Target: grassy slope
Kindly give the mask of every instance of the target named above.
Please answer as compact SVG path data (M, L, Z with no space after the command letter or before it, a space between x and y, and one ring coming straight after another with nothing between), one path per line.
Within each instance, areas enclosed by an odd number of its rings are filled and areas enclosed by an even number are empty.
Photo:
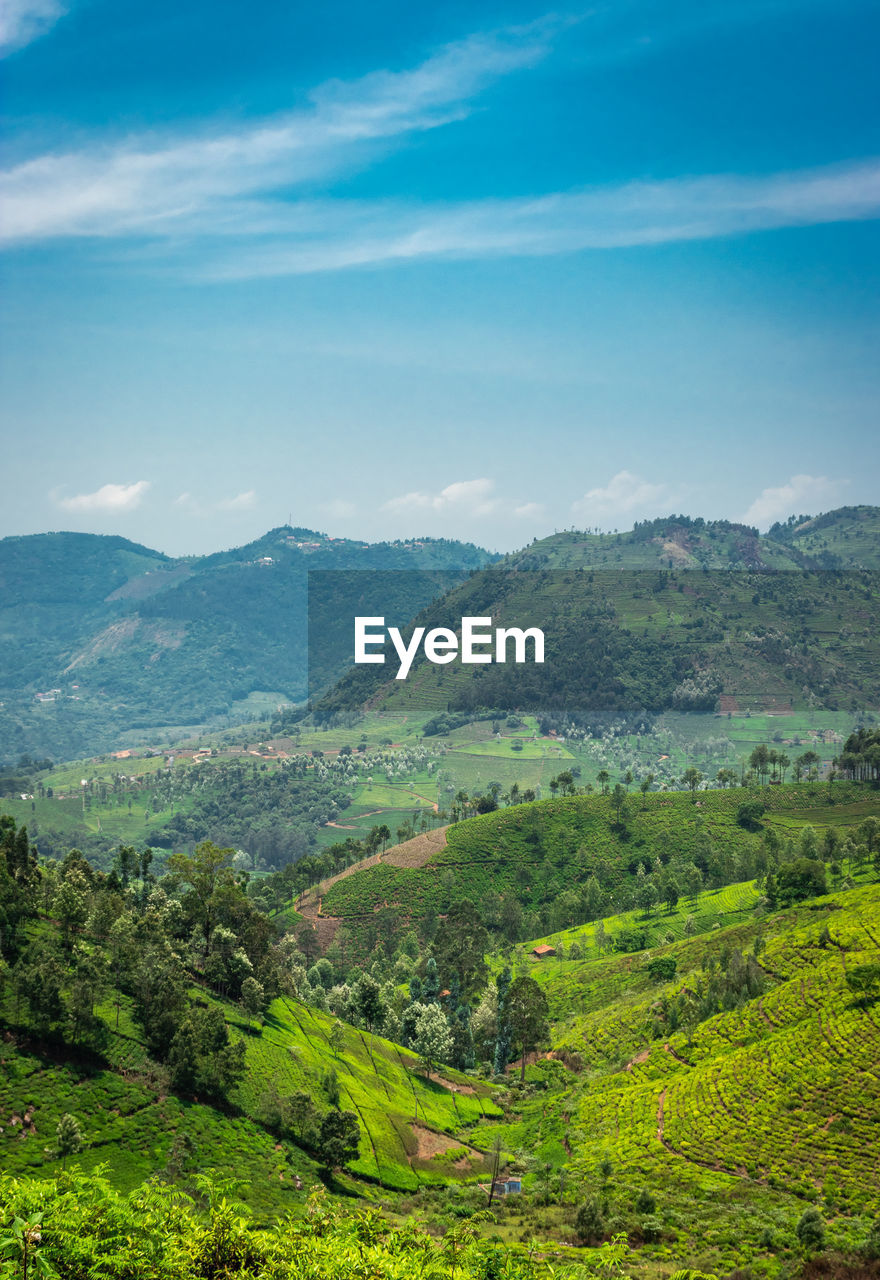
M336 883L323 901L323 913L355 921L387 903L412 916L445 911L451 901L463 897L479 902L487 892L512 893L526 907L549 899L598 870L610 887L629 874L629 864L637 859L652 861L658 854L691 855L696 835L695 817L700 816L716 850L734 856L742 849L757 848L762 836L739 827L735 821L737 806L752 793L739 789L701 792L697 804L685 793L655 793L648 796L643 810L641 796L632 796L628 839L624 839L612 829L613 812L607 796L579 796L510 807L454 826L449 830L447 847L418 870L379 863ZM822 805L829 787L787 786L762 788L760 794L769 811L767 820L778 826L783 836L808 812L810 821L822 824L831 817L857 825L868 813L880 811L880 798L843 782L831 792L837 803Z
M788 546L817 563L831 567L850 568L877 567L880 542L880 508L869 506L843 507L825 515L810 518L786 529L782 535Z
M165 1166L176 1136L186 1133L193 1142L193 1168L214 1168L245 1183L244 1197L263 1215L295 1207L318 1178L314 1161L296 1145L278 1142L259 1122L265 1092L276 1087L284 1097L297 1090L309 1092L322 1112L330 1107L322 1077L331 1067L338 1075L342 1106L358 1113L362 1129L361 1150L351 1172L391 1188L409 1191L426 1184L476 1176L485 1170L477 1154L466 1169L453 1163L469 1153L469 1129L497 1112L489 1087L446 1069L441 1082L416 1072L417 1058L389 1042L346 1026L343 1046L334 1056L327 1039L334 1019L289 999L278 999L270 1006L262 1032L257 1035L235 1007L220 1002L233 1036L245 1039L248 1069L228 1112L169 1095L149 1070L144 1046L123 1002L118 1033L113 1030L103 1061L16 1043L14 1034L0 1043L0 1168L40 1176L54 1176L59 1166L54 1149L56 1123L65 1111L78 1116L86 1144L77 1161L88 1170L106 1162L113 1184L128 1190ZM440 1133L461 1136L461 1142L442 1157L421 1161L411 1126L417 1109L419 1124ZM294 1192L292 1177L299 1174L305 1185L302 1195ZM0 1012L14 1028L14 1011L9 1003ZM103 1013L112 1030L116 1009L108 1006Z
M502 1132L504 1141L558 1167L564 1165L583 1190L603 1194L599 1161L612 1161L608 1211L633 1233L640 1229L633 1201L642 1187L655 1195L664 1238L644 1250L650 1265L675 1255L714 1273L745 1265L772 1272L793 1253L793 1229L805 1206L815 1202L827 1220L830 1246L846 1249L861 1241L880 1206L880 1168L872 1157L880 1114L880 1021L877 1007L858 1009L844 981L847 967L880 960L880 885L869 885L835 893L770 917L750 911L755 889L747 884L720 891L738 922L655 949L650 955L675 956L679 970L673 983L658 985L647 975L646 954L529 963L528 970L547 991L554 1023L552 1042L580 1055L584 1072L575 1075L557 1062L535 1064L526 1074L542 1090L516 1104ZM687 987L708 955L717 959L724 947L748 949L759 934L767 944L761 956L769 987L761 997L701 1023L692 1033L652 1034L653 1007L661 996ZM704 926L712 916L714 894L703 894L694 908ZM583 929L554 936L589 943ZM819 937L827 924L831 940L823 945Z

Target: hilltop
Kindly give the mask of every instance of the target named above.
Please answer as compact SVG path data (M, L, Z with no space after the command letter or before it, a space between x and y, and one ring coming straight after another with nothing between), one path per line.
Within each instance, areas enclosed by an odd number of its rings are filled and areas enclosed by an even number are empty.
M10 757L29 752L61 759L147 741L176 730L249 721L307 695L307 586L309 570L330 569L338 573L337 590L346 601L371 590L390 595L403 620L492 556L471 544L429 538L378 544L331 538L311 530L284 526L245 546L203 557L175 560L121 538L59 532L0 540L0 628L5 642L0 653L0 730ZM340 638L327 618L324 683L346 669L348 635Z
M845 507L816 517L798 516L783 524L777 523L763 536L755 528L738 523L675 515L636 523L632 530L609 533L566 531L557 533L509 556L504 562L518 568L723 569L748 571L823 568L880 569L880 506Z
M511 705L522 693L536 709L562 705L705 709L725 698L762 712L773 704L857 708L871 704L871 645L867 645L868 681L853 678L847 643L854 636L857 650L872 614L846 584L810 577L802 608L783 571L841 570L868 572L880 569L880 508L862 506L789 521L763 536L745 525L673 516L612 534L561 532L500 559L471 544L428 538L373 544L285 525L246 545L205 556L174 559L120 537L59 532L0 540L0 625L5 641L0 658L0 724L10 760L26 752L63 759L258 719L331 687L350 663L350 633L338 620L376 611L403 624L436 601L425 617L441 619L475 609L547 624L554 679L529 689L485 682L478 691L458 680L461 668L445 669L440 678L382 690L375 670L360 671L319 709L322 716L357 714L366 702L389 700L411 719L447 709ZM654 579L556 577L583 570L663 572L680 595L673 610L668 596L649 609L636 600L654 589ZM574 675L585 659L599 662L600 699ZM697 689L699 708L680 686L712 667L712 688ZM307 577L314 570L333 570L311 594L311 638L307 632ZM514 588L492 567L541 574ZM683 585L673 577L683 570L702 570L702 586ZM574 628L582 647L565 666ZM776 570L776 587L763 579Z
M880 812L880 798L855 784L838 781L830 788L811 784L722 789L699 792L630 794L618 800L610 795L582 795L507 806L399 846L322 883L296 904L310 916L319 915L328 938L342 925L368 952L382 936L413 926L428 933L456 902L473 902L487 926L514 941L636 906L641 870L658 868L656 901L660 901L666 879L674 883L675 901L689 891L748 879L767 864L767 847L777 848L814 823L819 830L833 819L837 840L848 826ZM763 821L744 821L740 806L756 802ZM652 946L654 929L647 926L641 946Z
M545 663L436 666L420 650L405 681L387 677L397 669L389 647L388 666L357 666L313 706L316 724L360 713L423 721L428 733L445 731L444 717L480 711L501 718L511 712L555 715L556 727L591 724L621 716L644 722L665 711L791 715L796 712L845 710L859 716L880 709L880 645L876 623L880 606L880 575L875 571L804 570L768 572L533 567L533 547L525 567L494 566L479 571L414 617L411 626L459 628L462 616L492 617L494 627L540 627L545 637Z

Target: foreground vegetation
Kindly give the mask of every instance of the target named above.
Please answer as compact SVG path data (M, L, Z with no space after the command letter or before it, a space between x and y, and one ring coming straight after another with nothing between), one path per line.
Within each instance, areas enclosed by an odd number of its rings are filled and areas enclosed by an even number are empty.
M502 1276L535 1274L618 1238L617 1260L653 1279L683 1263L714 1274L789 1275L819 1253L866 1263L876 1242L880 1181L870 1153L877 1136L880 972L880 796L869 780L666 793L577 795L511 805L452 826L444 847L409 861L408 846L376 851L374 863L325 888L321 901L351 903L348 916L274 914L262 882L210 841L157 865L149 852L121 846L104 872L77 853L41 863L25 829L0 816L0 1162L7 1175L1 1237L12 1252L36 1226L58 1273L82 1276L101 1257L99 1275L225 1274L197 1252L236 1239L238 1269L281 1277L297 1240L314 1274ZM162 1245L150 1273L136 1251L113 1271L111 1240L146 1252L149 1235L122 1232L128 1214L149 1225ZM54 1221L73 1231L80 1202L92 1204L94 1226L63 1247L49 1233ZM357 1200L383 1215L335 1218L327 1207ZM521 1179L522 1193L488 1197L495 1173ZM240 1179L251 1218L230 1206L231 1177ZM863 739L849 772L870 766L873 737ZM397 1239L386 1226L418 1221L436 1243L407 1227Z
M256 1231L245 1208L220 1184L200 1177L196 1198L185 1197L158 1184L149 1184L127 1197L114 1192L104 1179L71 1174L41 1185L0 1177L0 1223L10 1223L0 1238L0 1258L7 1258L3 1274L50 1276L71 1280L98 1275L114 1280L200 1280L237 1274L253 1280L406 1280L416 1276L431 1280L539 1280L543 1277L603 1277L607 1280L622 1275L623 1241L592 1251L589 1264L563 1265L536 1249L512 1249L480 1239L473 1223L461 1223L437 1241L412 1222L396 1226L375 1212L342 1211L318 1193L310 1199L305 1216Z

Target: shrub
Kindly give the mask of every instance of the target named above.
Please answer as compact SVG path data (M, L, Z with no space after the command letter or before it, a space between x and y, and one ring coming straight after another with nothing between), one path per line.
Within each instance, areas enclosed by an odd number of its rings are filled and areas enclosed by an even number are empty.
M751 800L742 802L737 808L736 819L737 824L746 830L755 831L760 828L760 820L765 811L765 806L760 801Z
M824 1248L825 1240L825 1225L820 1211L814 1207L809 1207L803 1213L796 1227L796 1236L803 1249L807 1252L819 1252Z
M640 1232L644 1241L649 1242L653 1242L658 1240L662 1237L663 1227L660 1219L652 1215L647 1215L641 1219L640 1226Z
M575 1230L580 1240L586 1243L590 1243L599 1239L603 1236L606 1228L605 1218L600 1204L597 1198L591 1197L578 1207L575 1222Z

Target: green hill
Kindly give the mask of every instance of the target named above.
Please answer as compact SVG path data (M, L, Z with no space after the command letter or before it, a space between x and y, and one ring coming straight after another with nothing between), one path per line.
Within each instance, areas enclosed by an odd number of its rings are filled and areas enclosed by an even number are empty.
M445 715L478 711L551 713L577 724L614 716L649 717L670 709L728 714L770 711L781 716L803 711L838 710L875 714L880 707L880 645L876 623L880 601L880 577L876 571L813 571L759 572L515 568L500 566L480 571L414 618L412 626L460 628L461 617L491 617L493 627L540 627L545 637L545 662L434 665L420 651L405 681L394 679L398 661L388 645L386 665L357 666L313 708L318 724L369 710L370 715L405 716L442 731Z
M602 568L625 569L715 569L751 571L819 567L799 550L772 535L760 536L755 528L722 520L710 521L681 515L644 521L636 524L632 530L609 533L594 533L571 530L558 533L539 541L507 558L512 567L535 569Z
M307 588L309 570L334 570L345 602L361 601L366 585L392 597L402 620L493 556L472 545L433 538L371 545L285 526L246 546L206 557L176 560L119 538L65 532L0 540L0 731L9 760L25 752L69 759L123 745L147 742L172 730L253 720L307 694ZM323 681L327 684L347 666L347 632L341 645L332 617L326 620Z
M355 1111L361 1126L360 1152L348 1165L352 1176L402 1191L486 1174L482 1153L473 1148L469 1134L476 1123L500 1113L487 1086L445 1067L442 1082L416 1070L419 1061L410 1051L343 1023L342 1042L334 1052L328 1041L334 1018L288 997L269 1006L259 1036L236 1007L219 1002L233 1039L246 1045L246 1071L232 1107L219 1107L175 1095L151 1066L143 1039L124 1006L118 1032L114 1029L115 1005L102 1009L109 1036L100 1056L41 1051L37 1045L17 1043L15 1010L7 1003L0 1014L11 1034L0 1048L0 1113L5 1117L0 1139L0 1161L5 1172L55 1177L62 1165L53 1140L62 1113L78 1116L85 1140L76 1160L87 1171L105 1165L113 1184L128 1191L155 1172L173 1165L178 1152L186 1152L183 1173L205 1167L246 1182L245 1200L263 1217L302 1205L308 1190L320 1182L314 1155L278 1133L273 1117L279 1101L303 1090L321 1108L329 1107L324 1075L331 1069L337 1073L341 1108ZM294 1190L297 1176L305 1184L301 1195ZM205 993L193 991L194 999L205 1001Z
M842 890L775 915L755 910L756 897L745 884L738 893L739 921L654 948L648 955L597 955L594 926L551 936L547 941L566 950L566 958L519 961L547 993L551 1005L553 1055L527 1068L528 1088L512 1102L503 1132L505 1143L534 1154L538 1179L555 1186L562 1166L590 1190L604 1231L626 1230L643 1244L641 1254L648 1267L685 1255L692 1266L718 1273L772 1274L798 1265L797 1225L806 1208L816 1207L825 1221L828 1249L850 1254L866 1239L880 1207L880 1168L873 1158L880 1120L876 1002L859 998L846 979L865 965L880 973L880 941L876 929L880 885ZM650 965L660 960L674 965L675 977L665 982L652 976ZM693 905L699 918L712 908L705 894ZM741 976L749 963L757 976L751 990Z
M880 814L880 796L855 784L840 782L833 786L791 785L711 790L694 797L682 792L628 796L620 822L611 796L576 796L512 806L448 827L444 848L422 855L391 849L370 866L345 874L320 895L320 916L338 920L372 947L387 915L400 929L402 920L432 921L464 898L476 904L490 928L511 920L510 937L535 936L591 917L631 908L641 866L649 871L660 861L660 880L667 872L676 878L682 897L688 884L718 886L749 878L767 865L767 850L799 838L807 825L824 837L824 828L833 822L835 846L870 816ZM743 827L737 819L741 804L753 800L765 808L763 820ZM660 920L648 926L647 946L654 940Z
M773 526L768 537L824 568L857 569L865 568L877 569L880 556L880 508L863 505L843 508L815 517L797 516L784 523Z
M805 1257L797 1232L806 1210L815 1210L835 1267L855 1266L880 1210L880 1170L870 1157L880 1125L877 1002L880 997L880 793L869 782L835 782L702 792L576 796L509 806L392 848L298 901L296 912L271 920L262 885L234 868L233 851L206 845L156 871L150 856L122 848L107 873L96 871L77 853L40 865L24 831L0 817L0 1214L10 1201L38 1203L40 1182L69 1186L65 1162L130 1194L145 1181L196 1196L196 1221L211 1220L198 1175L236 1179L259 1224L304 1216L308 1194L323 1181L334 1196L371 1202L396 1222L411 1216L443 1233L466 1221L466 1235L551 1253L622 1237L630 1250L626 1271L653 1279L682 1264L714 1274L792 1275ZM522 1192L500 1198L487 1218L485 1185L496 1149L500 1168L522 1179ZM533 1031L513 1033L512 993L518 985L534 1003ZM331 1131L346 1115L357 1125L356 1140L336 1154Z

